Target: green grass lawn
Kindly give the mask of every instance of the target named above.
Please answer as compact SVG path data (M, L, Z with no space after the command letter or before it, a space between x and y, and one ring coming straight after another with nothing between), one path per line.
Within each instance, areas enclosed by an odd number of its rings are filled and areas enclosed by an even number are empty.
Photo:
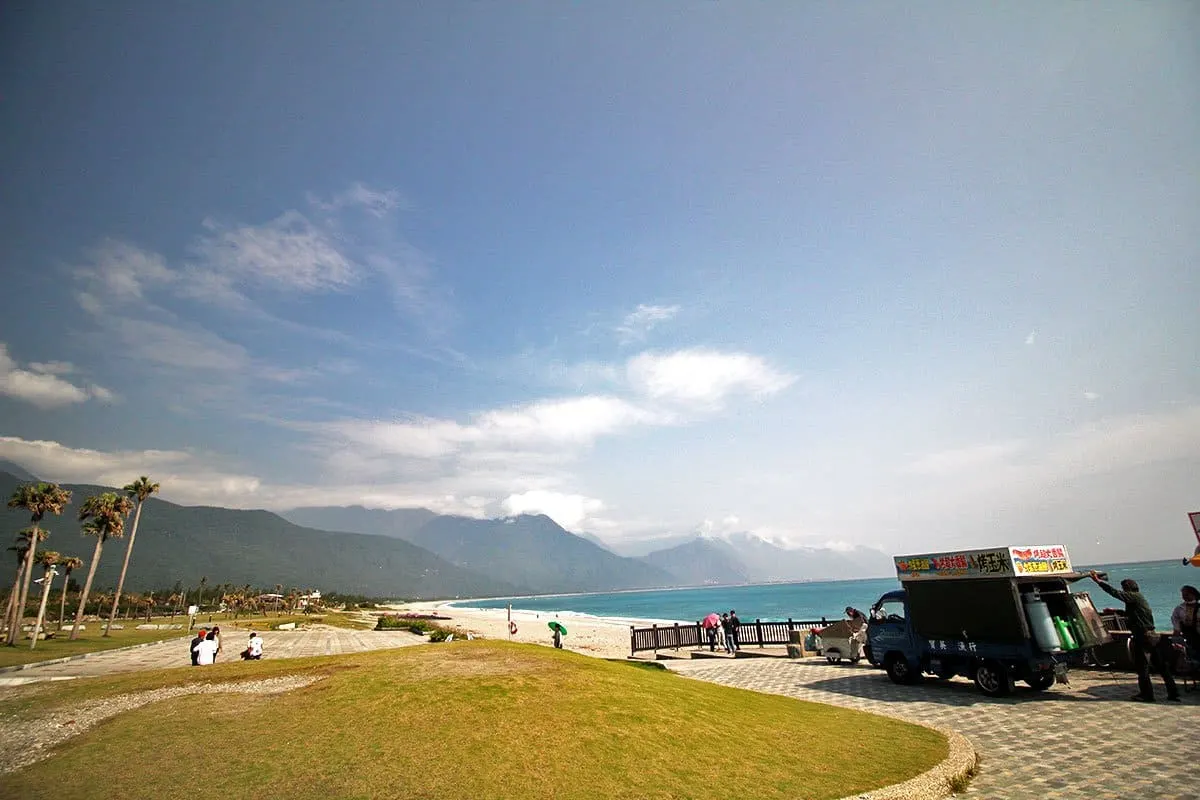
M204 670L183 669L22 688L0 704L0 712L26 717L44 707L74 704L120 692L186 682L231 680L299 672L324 675L320 682L286 694L185 696L120 715L67 742L49 759L0 779L0 798L192 798L200 779L205 797L287 797L291 800L372 797L453 798L740 797L839 798L910 778L947 756L947 744L941 734L895 720L685 679L674 674L537 647L496 642L465 642L323 658L221 664Z
M136 630L136 622L124 621L124 630L112 630L109 637L102 636L104 623L88 622L85 629L75 641L69 641L70 625L51 639L39 640L35 649L31 650L29 639L19 639L15 647L0 646L0 667L42 661L85 653L106 650L185 636L186 630L156 630L146 631ZM186 617L183 623L186 629Z
M56 630L56 624L51 624L48 629L56 634L54 638L39 641L35 649L30 650L28 638L19 640L16 647L0 646L0 667L31 663L91 652L95 652L187 636L188 617L178 615L173 619L168 616L151 618L151 624L183 624L182 630L137 630L135 626L146 623L144 618L136 620L119 620L113 624L124 626L120 629L113 628L108 637L103 637L104 621L87 621L86 628L74 642L68 639L71 627L67 625L60 634ZM339 612L323 612L309 615L257 616L243 616L236 620L221 613L211 614L212 622L208 623L209 613L197 617L197 628L218 625L224 630L253 629L265 630L275 628L278 624L292 622L300 626L307 624L322 624L351 629L369 629L373 624L358 621L350 616Z

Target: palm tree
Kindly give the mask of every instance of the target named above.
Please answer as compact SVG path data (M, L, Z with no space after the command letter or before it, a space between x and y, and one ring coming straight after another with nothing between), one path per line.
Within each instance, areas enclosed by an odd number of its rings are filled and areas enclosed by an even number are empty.
M47 513L59 515L71 499L71 491L62 489L58 484L42 483L22 485L13 494L7 504L9 508L23 509L30 513L33 532L31 540L36 545L36 541L46 538L40 532L40 522ZM33 560L35 554L36 546L31 546L27 552L20 594L8 635L7 644L15 645L16 640L32 576Z
M80 599L71 634L70 640L77 639L85 608L105 541L110 537L119 538L123 536L125 518L134 506L129 498L110 492L88 497L80 508L79 517L84 523L82 527L84 535L96 536L96 543L88 574Z
M197 598L197 606L198 612L202 610L202 597L203 591L207 583L207 576L202 576L200 580Z
M61 557L59 553L54 551L44 551L36 554L36 563L43 567L43 577L39 580L43 583L41 601L32 634L30 650L35 648L45 615L46 608L52 582L57 573L55 567Z
M143 476L122 488L136 504L136 512L114 598L113 607L105 627L103 635L108 637L110 628L113 619L116 615L138 529L142 508L147 498L159 491L159 484L151 482L147 476Z
M17 563L13 587L7 603L5 615L5 625L11 627L12 619L19 593L26 557L26 552L29 546L28 540L25 536L25 530L18 535L17 543L7 549L15 554Z
M65 616L65 605L71 574L74 570L82 566L84 562L79 557L65 557L60 562L65 574L61 592L60 603L60 612L58 616L58 629L61 630Z

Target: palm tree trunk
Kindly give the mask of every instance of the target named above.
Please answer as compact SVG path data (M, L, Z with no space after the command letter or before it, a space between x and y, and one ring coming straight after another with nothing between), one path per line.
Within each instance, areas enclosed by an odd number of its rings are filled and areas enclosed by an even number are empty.
M24 566L23 561L18 563L15 575L12 592L10 594L6 608L5 617L5 625L10 631L14 623L13 618L17 600L19 596Z
M53 572L48 569L44 574L41 602L32 635L30 650L35 648L45 615Z
M77 640L79 628L82 621L87 598L93 583L94 575L98 566L103 544L103 536L97 536L97 541L86 581L80 597L80 601L69 640Z
M63 581L60 600L60 612L58 616L58 630L61 631L65 615L65 604L70 578L70 572L66 572Z
M15 643L19 632L21 620L23 616L29 588L31 584L33 567L40 530L36 522L32 525L33 531L25 563L25 573L17 606L14 612L13 623L10 627L7 643L11 645Z
M107 637L113 620L116 615L118 606L122 593L127 571L137 532L143 503L138 501L134 522L130 535L113 603L113 607L106 624L103 636Z

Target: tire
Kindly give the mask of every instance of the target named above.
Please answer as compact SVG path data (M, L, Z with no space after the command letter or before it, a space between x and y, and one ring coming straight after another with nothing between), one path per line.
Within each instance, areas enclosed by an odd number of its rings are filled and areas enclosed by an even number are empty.
M834 656L826 656L827 663L832 664L839 664L842 660L838 657Z
M1052 671L1047 673L1039 673L1038 675L1025 679L1025 682L1033 689L1037 691L1043 691L1050 688L1055 683L1055 677Z
M901 653L890 653L885 660L885 668L890 679L896 684L909 685L916 683L919 679L920 675L914 666Z
M1000 663L988 660L981 663L976 669L974 679L977 686L984 695L991 697L1001 697L1009 695L1013 688L1013 680L1007 669Z
M849 663L853 665L858 663L861 659L860 657L852 657L848 659Z

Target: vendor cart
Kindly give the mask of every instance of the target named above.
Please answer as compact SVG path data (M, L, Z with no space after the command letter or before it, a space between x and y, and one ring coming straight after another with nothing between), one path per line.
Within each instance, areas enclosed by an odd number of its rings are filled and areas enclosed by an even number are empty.
M856 629L851 622L843 620L835 623L817 632L822 644L822 652L828 662L832 664L841 663L844 659L853 665L864 657L864 646L866 642L866 631L865 626L860 626Z

